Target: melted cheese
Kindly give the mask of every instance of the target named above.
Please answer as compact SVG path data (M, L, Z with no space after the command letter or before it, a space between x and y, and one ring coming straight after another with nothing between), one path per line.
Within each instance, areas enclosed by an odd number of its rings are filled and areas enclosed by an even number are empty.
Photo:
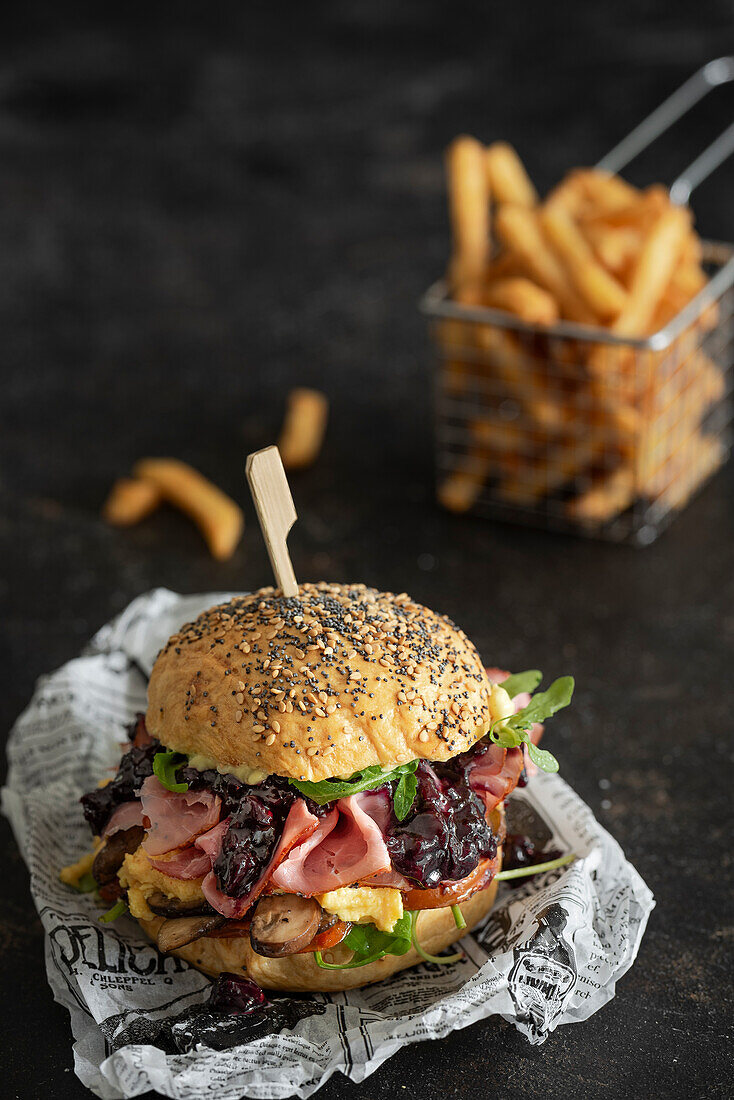
M317 900L325 910L336 915L342 920L357 923L373 923L380 931L390 932L403 914L402 896L399 890L386 887L344 887L317 895Z
M128 903L131 914L136 918L151 919L155 916L146 901L153 893L158 892L192 903L205 900L201 887L202 879L186 880L174 878L154 868L141 845L134 853L126 855L118 876L121 885L128 888Z

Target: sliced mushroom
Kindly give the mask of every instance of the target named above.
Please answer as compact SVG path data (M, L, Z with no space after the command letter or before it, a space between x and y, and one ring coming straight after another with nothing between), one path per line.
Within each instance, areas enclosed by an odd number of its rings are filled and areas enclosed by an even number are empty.
M214 915L214 911L208 903L201 899L187 902L182 899L168 896L157 890L146 899L149 908L157 915L170 918L210 916Z
M164 920L158 930L157 937L158 946L161 951L166 952L179 948L200 938L225 923L225 918L218 914L204 917L185 917Z
M250 930L250 939L253 949L260 955L275 958L287 956L296 953L309 944L318 931L321 918L321 907L315 900L292 895L271 895L260 899L254 912Z
M117 872L121 867L126 854L134 852L142 842L145 832L142 826L135 826L113 833L104 843L95 856L92 867L92 874L98 885L102 886L115 881Z

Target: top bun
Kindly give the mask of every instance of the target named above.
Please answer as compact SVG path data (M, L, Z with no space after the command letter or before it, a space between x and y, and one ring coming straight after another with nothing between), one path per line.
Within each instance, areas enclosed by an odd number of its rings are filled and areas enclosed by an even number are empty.
M147 721L148 731L170 749L204 756L223 769L242 768L311 781L347 776L368 766L402 763L418 757L441 761L466 751L490 726L490 685L475 647L451 621L412 601L406 594L380 593L364 585L321 584L300 585L298 597L288 598L269 587L209 609L170 638L154 665L149 686Z

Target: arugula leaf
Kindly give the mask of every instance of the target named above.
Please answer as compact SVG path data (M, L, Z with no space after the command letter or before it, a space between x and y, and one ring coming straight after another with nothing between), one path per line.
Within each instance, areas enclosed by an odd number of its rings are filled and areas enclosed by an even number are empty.
M153 760L153 772L163 786L173 793L182 793L188 790L188 783L176 781L175 772L187 759L184 755L171 750L156 753Z
M126 902L120 897L117 902L106 912L97 919L101 922L106 923L115 921L118 917L122 916L127 910Z
M379 931L373 924L361 925L354 924L343 942L354 954L354 958L348 963L339 965L324 962L320 952L315 952L315 960L321 968L334 970L351 969L367 965L380 959L388 954L399 956L403 955L409 951L412 943L412 931L411 914L408 910L395 924L392 931L388 933Z
M327 804L337 799L368 790L378 788L394 780L398 780L399 795L395 813L401 821L407 814L414 799L416 786L414 774L418 764L417 759L385 771L380 765L374 765L356 772L348 780L326 780L315 782L292 779L288 782L304 795L321 805ZM412 777L412 784L407 780L408 776ZM406 782L401 786L402 778L406 778Z
M531 693L535 691L542 679L542 673L538 670L529 670L511 675L499 684L509 695L512 698L521 693L526 692Z
M527 740L527 746L528 754L532 762L542 770L548 773L556 773L559 769L559 765L557 759L547 750L537 747L531 740Z
M567 676L555 680L546 691L538 693L532 697L529 703L516 715L509 719L509 723L517 722L520 718L529 725L538 722L542 722L553 715L559 710L569 705L572 697L575 684L573 677Z
M396 818L400 821L403 821L409 812L414 800L417 788L417 781L414 771L406 771L402 775L398 783L393 796L393 805Z
M574 679L570 677L562 677L553 682L547 690L533 696L528 704L516 714L504 720L494 723L489 735L494 742L504 747L517 747L526 743L530 758L541 770L553 773L559 770L558 762L551 753L534 745L530 738L530 732L534 723L543 721L570 703L574 688Z

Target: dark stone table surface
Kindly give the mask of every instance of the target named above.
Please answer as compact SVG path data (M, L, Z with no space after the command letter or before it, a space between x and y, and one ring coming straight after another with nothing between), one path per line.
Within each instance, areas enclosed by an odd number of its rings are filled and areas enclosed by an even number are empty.
M215 564L188 520L166 510L128 533L110 530L98 517L106 489L141 454L171 454L190 461L244 501L243 456L274 439L290 385L317 384L332 398L332 421L319 465L291 480L300 520L289 541L298 578L364 581L412 595L453 616L472 636L488 663L576 674L576 705L554 723L549 742L568 780L622 845L658 899L638 959L607 1006L586 1023L559 1029L538 1049L496 1019L398 1054L360 1086L333 1078L320 1096L434 1098L467 1095L573 1097L731 1097L732 945L731 843L732 467L720 473L653 547L635 550L443 515L433 502L429 359L417 299L444 264L448 248L441 151L457 131L514 141L542 190L576 164L595 160L701 63L733 48L729 0L669 3L488 4L336 0L317 4L19 5L0 38L0 539L1 729L7 732L42 674L75 655L95 630L138 594L158 584L188 592L269 584L267 560L250 503L245 539L230 563ZM28 892L27 872L2 821L0 1062L3 1096L68 1100L86 1094L74 1076L67 1013L53 1003L44 974L42 931ZM669 179L732 115L724 90L631 177ZM700 191L695 204L704 234L734 240L730 165Z

